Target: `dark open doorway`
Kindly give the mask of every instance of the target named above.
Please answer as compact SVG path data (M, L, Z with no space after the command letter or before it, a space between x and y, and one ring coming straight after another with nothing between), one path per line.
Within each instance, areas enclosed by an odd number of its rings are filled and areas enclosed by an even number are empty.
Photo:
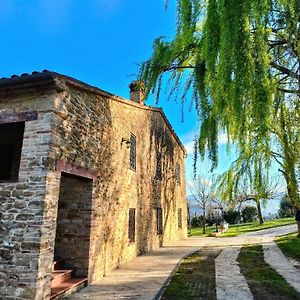
M25 123L23 122L18 123L0 124L0 181L18 181L18 177L21 155L23 141L24 127Z

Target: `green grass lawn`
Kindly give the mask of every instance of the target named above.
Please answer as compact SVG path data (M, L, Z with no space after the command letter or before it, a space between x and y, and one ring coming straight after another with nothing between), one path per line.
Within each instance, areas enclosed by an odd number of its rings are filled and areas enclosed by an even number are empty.
M215 258L221 250L217 249L204 248L186 257L182 262L172 277L168 285L162 295L161 300L191 300L195 299L216 300L215 268Z
M222 233L221 237L233 237L238 235L244 233L266 229L285 225L294 224L295 224L295 221L293 217L290 218L276 219L275 220L265 221L264 224L260 225L259 222L246 223L240 224L229 225L229 229L223 234ZM208 226L206 229L206 234L203 234L202 229L203 228L193 228L192 227L190 236L209 236L212 234L211 233L215 232L215 226Z
M290 234L283 236L282 236L276 239L276 242L279 247L284 254L286 256L296 260L300 262L300 238L299 238L297 233L292 233L294 234Z
M268 264L264 261L264 257L263 250L261 245L253 245L249 246L246 246L242 248L237 260L239 263L240 268L249 286L251 292L253 296L254 300L279 300L300 299L300 294L292 287L287 283L283 277L279 274Z

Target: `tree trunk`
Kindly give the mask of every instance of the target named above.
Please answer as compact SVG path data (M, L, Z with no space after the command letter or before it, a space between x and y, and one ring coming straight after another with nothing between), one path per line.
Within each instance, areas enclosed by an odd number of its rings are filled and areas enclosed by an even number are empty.
M292 204L293 208L295 212L300 208L300 204L298 192L297 187L297 181L296 176L295 169L291 167L292 168L286 168L284 175L284 177L286 181L288 194Z
M287 187L288 195L291 201L295 214L297 213L297 212L300 208L300 201L298 192L296 175L294 166L289 168L286 168L286 173L285 171L284 175L287 185ZM295 221L297 222L298 230L298 237L300 237L300 221Z
M187 215L188 229L188 233L190 236L191 232L191 220L190 211L190 207L188 203L187 205Z
M291 201L295 213L295 215L300 208L300 199L297 180L296 171L297 159L295 158L295 154L293 150L293 145L290 141L289 128L286 124L282 110L281 112L280 119L281 127L281 131L279 135L283 148L283 162L282 166L283 170L280 170L282 173L285 179L287 187L288 195ZM298 234L300 237L300 226L299 221L297 221L298 229Z
M262 224L264 223L264 219L263 218L261 209L260 200L256 200L256 203L258 215L259 223Z
M203 221L202 225L203 229L203 234L207 233L206 232L206 213L204 208L203 211L203 216L202 214L203 220L201 221Z

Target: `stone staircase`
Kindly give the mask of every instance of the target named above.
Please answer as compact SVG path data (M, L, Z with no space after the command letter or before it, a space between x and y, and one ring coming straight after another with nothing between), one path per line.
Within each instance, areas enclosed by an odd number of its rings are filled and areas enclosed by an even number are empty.
M68 269L63 267L65 261L61 260L54 260L52 267L51 290L50 300L61 299L79 290L87 285L87 278L80 277L80 278L75 276L75 269Z

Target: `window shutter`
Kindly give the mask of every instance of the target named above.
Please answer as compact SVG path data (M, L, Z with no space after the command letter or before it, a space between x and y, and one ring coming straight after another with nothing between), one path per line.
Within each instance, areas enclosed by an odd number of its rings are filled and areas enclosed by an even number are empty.
M136 170L136 139L135 135L131 134L130 139L130 169L135 170Z
M162 180L162 156L160 152L157 152L156 155L156 173L155 178L159 180Z
M178 228L182 228L182 208L178 208Z
M130 242L134 242L135 240L135 210L134 208L130 208L129 211L129 222L128 233L128 237Z
M181 173L180 164L178 163L176 164L175 175L176 183L180 185L181 183Z
M162 234L163 232L163 221L162 210L161 208L157 208L156 212L157 214L157 234Z

